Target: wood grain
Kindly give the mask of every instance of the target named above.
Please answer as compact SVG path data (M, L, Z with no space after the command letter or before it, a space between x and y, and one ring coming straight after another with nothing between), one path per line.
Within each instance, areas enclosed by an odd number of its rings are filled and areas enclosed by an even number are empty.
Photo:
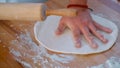
M33 21L2 21L1 19L0 24L0 68L22 68L21 64L20 64L16 61L15 61L13 57L9 52L8 47L11 46L13 46L9 43L13 40L19 40L16 35L20 35L22 33L24 34L26 30L29 32L30 32L32 38L34 39L33 29L35 22ZM97 65L103 63L109 58L113 56L118 57L120 58L120 45L119 47L120 43L120 35L118 36L117 40L113 47L109 50L105 52L97 54L87 55L76 55L75 61L74 59L70 64L67 65L71 68L87 68L85 67L90 66ZM101 16L105 15L104 16L104 17L111 20L115 22L115 24L117 24L119 29L120 29L119 24L120 26L120 13L118 12L112 8L108 6L106 6L106 4L101 2L98 0L89 0L89 7L93 8L94 10L94 12L92 12ZM49 9L63 8L67 5L68 1L69 0L50 0L45 4L47 4ZM58 54L50 51L49 51L49 53L54 54L52 53L56 54ZM120 34L120 31L119 33Z

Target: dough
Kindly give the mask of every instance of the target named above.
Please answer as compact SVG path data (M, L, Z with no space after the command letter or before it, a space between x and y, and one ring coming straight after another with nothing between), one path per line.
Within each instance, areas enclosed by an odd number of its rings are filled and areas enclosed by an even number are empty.
M56 34L54 33L57 28L59 21L61 17L57 16L49 16L45 21L41 22L37 22L34 27L34 32L36 40L43 46L49 50L56 52L63 53L81 54L90 54L102 52L107 50L111 48L115 42L117 38L118 34L118 29L116 25L111 21L95 15L91 14L91 15L93 19L93 20L102 25L112 29L113 32L109 34L102 31L100 31L101 34L105 36L105 38L107 38L109 42L106 44L102 43L100 40L95 37L95 40L99 46L98 47L97 49L92 49L88 43L84 38L84 36L82 36L82 42L81 40L82 46L81 48L76 48L74 44L74 42L72 36L72 32L68 29L66 29L64 33L62 35L58 36L54 35Z

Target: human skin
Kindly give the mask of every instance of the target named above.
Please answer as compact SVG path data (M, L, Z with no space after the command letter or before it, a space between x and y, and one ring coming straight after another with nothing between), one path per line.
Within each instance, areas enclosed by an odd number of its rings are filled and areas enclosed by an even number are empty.
M72 31L73 35L73 37L76 48L80 48L82 46L81 43L81 37L80 39L81 34L83 34L85 38L88 42L92 48L97 48L98 46L98 45L94 40L93 34L95 36L104 43L106 43L109 41L105 38L104 37L104 36L97 31L100 30L104 31L108 33L111 33L112 31L112 30L99 24L98 24L94 21L93 20L91 16L90 15L90 11L88 9L79 7L71 7L69 8L76 9L78 11L78 15L74 17L62 17L59 23L59 25L56 31L55 30L56 35L61 35L64 31L66 27L70 29ZM69 0L69 4L76 4L83 5L87 5L87 0Z

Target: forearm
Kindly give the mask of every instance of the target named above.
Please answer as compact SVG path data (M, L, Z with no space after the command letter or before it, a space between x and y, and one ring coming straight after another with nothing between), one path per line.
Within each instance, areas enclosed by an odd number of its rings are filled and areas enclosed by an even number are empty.
M86 5L87 4L87 0L69 0L69 4L75 4Z

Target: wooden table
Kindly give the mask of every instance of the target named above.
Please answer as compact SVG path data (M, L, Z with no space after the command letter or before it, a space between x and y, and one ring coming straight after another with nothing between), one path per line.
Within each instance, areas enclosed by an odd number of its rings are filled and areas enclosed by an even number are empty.
M30 32L30 34L34 41L35 41L34 38L33 29L35 22L33 21L34 22L28 21L2 21L1 19L0 24L0 68L23 68L22 65L15 60L14 59L14 58L9 52L8 46L9 47L13 45L9 43L13 40L20 40L16 37L22 33L25 34L26 30L28 32ZM74 60L69 64L67 65L71 68L87 68L85 67L90 66L97 65L103 63L109 58L113 56L118 57L120 58L120 41L119 43L120 39L120 35L119 35L117 40L113 47L109 50L105 52L97 54L89 55L84 55L86 56L80 55L74 55L76 56L75 60ZM109 19L115 22L115 24L117 24L119 29L120 29L119 24L120 26L120 13L118 11L120 10L116 10L111 8L107 5L107 7L105 3L102 4L103 1L101 0L102 1L93 0L89 0L89 3L88 3L90 7L94 9L94 13L99 15L102 16L104 15L104 17ZM68 1L68 0L50 0L46 3L50 9L60 8L64 8L67 5ZM53 52L48 51L51 53ZM55 54L57 54L56 52ZM111 4L112 6L112 3Z

